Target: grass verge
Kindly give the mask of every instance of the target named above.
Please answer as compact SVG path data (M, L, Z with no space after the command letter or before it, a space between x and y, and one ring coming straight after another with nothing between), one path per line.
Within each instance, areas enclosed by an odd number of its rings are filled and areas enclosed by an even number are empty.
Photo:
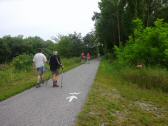
M106 61L102 61L93 86L89 94L89 97L82 111L79 115L76 125L79 126L167 126L168 118L168 94L159 90L153 89L147 90L149 89L141 88L135 84L130 84L130 82L122 78L116 71L114 67Z
M31 71L27 72L22 71L18 72L16 72L12 66L4 66L5 69L1 68L0 73L0 101L4 100L23 91L32 87L36 84L37 74L36 70L32 69ZM69 70L80 65L81 64L80 59L81 58L72 58L70 59L63 59L64 68L64 72ZM45 80L46 80L50 79L51 75L50 70L49 72L49 68L47 65L48 70L44 75Z

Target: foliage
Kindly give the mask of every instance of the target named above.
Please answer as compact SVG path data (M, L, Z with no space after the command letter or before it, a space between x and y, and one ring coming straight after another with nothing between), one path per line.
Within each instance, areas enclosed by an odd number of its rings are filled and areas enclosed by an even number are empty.
M138 19L133 21L136 23L137 29L135 29L134 34L134 36L131 36L129 39L128 44L124 47L119 47L121 48L115 47L115 52L117 56L119 63L124 64L130 64L130 63L135 65L139 64L154 65L158 64L159 65L163 65L168 67L167 64L168 60L167 56L168 58L168 24L163 22L164 21L159 19L155 22L155 26L153 27L148 27L144 29L143 28L141 21Z
M60 55L64 57L69 57L67 58L71 57L75 57L80 56L81 53L83 49L83 45L82 38L80 34L74 33L75 34L70 34L67 36L61 36L59 41L58 44L57 48Z
M83 50L85 53L89 52L93 55L95 56L99 53L102 54L103 53L102 48L102 47L98 41L97 41L96 37L95 32L92 31L92 32L87 33L83 38L84 45L85 45Z
M15 57L12 62L13 67L14 65L15 70L22 71L30 71L32 66L32 56L24 55L20 55L16 57Z
M22 54L33 55L36 53L38 48L42 48L44 52L47 57L52 54L52 51L56 48L54 43L53 42L49 40L45 41L38 37L32 37L24 38L21 36L13 37L9 36L5 36L2 38L0 38L0 47L1 45L0 52L0 64L5 63L12 61L13 58Z
M95 80L86 103L83 108L82 112L79 114L76 126L95 126L93 125L99 126L103 125L112 126L133 126L131 125L140 126L148 126L152 125L159 126L167 126L168 117L168 105L167 107L168 101L168 94L154 89L148 90L140 88L137 85L129 84L126 80L122 80L118 75L125 70L121 68L121 71L117 72L116 65L108 63L105 59L101 63ZM128 71L125 72L127 74Z
M104 61L103 62L104 65L108 65L109 67L106 71L107 74L115 74L115 78L116 77L120 78L120 80L126 81L130 83L131 84L135 84L144 89L154 89L159 90L164 92L168 92L168 71L164 68L159 67L161 66L150 66L141 68L137 68L134 66L130 66L126 64L122 65L117 62L119 61L113 61L112 63L108 60ZM109 66L110 65L112 66Z
M96 34L98 41L104 44L104 47L107 52L112 52L113 50L114 45L118 46L125 45L125 44L129 37L133 32L135 28L132 22L132 20L136 19L137 18L141 19L144 25L144 27L149 27L154 25L154 21L158 18L164 19L166 23L167 21L168 23L168 15L167 17L168 9L168 1L166 0L101 0L99 3L100 14L95 12L92 19L95 20Z
M40 48L44 51L43 52L47 57L49 59L53 52L53 50L58 50L59 54L63 57L69 57L67 58L73 57L80 56L81 52L85 50L88 50L89 47L86 48L86 44L84 40L81 35L81 34L74 33L72 34L71 34L63 36L60 35L58 39L54 39L58 41L55 44L53 41L49 40L45 41L39 37L35 36L35 37L22 38L24 37L20 35L15 37L7 36L2 37L4 38L0 38L0 47L1 45L0 52L0 64L5 63L9 63L14 58L20 55L24 54L29 55L33 55L36 53L37 53L38 48ZM86 42L92 43L90 39L89 41Z

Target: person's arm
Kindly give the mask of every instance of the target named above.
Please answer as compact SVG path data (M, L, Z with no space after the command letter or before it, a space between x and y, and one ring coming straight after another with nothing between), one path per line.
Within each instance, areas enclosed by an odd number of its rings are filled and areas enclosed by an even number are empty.
M61 66L62 63L60 57L58 55L58 60Z
M33 60L32 67L35 68L35 57L34 55Z
M45 63L47 63L47 59L45 55L43 55L43 59Z
M64 67L61 60L60 56L56 56L58 57L58 61L61 67L63 68Z

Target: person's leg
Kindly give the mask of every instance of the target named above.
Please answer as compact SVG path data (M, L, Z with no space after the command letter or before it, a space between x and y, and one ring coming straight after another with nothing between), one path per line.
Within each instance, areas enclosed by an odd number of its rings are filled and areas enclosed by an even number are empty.
M40 76L40 82L43 83L44 83L44 77L43 72Z
M53 87L55 86L55 72L53 72L52 75Z
M40 83L42 83L43 77L43 68L39 67L41 68L37 68L38 76L37 80L37 84L36 87L40 87Z
M58 74L55 74L54 81L54 85L55 87L59 87L57 83L58 83Z
M40 83L40 79L41 81L40 77L41 78L39 74L37 77L37 83Z
M41 81L40 77L41 79L39 72L38 74L36 87L40 87L40 79Z
M40 72L41 72L40 75L41 83L44 83L44 67L45 66L41 67Z
M58 72L56 70L53 74L53 87L59 87L57 83L58 79Z
M87 63L89 63L89 58L87 58Z
M37 80L36 87L38 88L40 83L40 79L39 68L37 68L37 72L38 76L37 74Z

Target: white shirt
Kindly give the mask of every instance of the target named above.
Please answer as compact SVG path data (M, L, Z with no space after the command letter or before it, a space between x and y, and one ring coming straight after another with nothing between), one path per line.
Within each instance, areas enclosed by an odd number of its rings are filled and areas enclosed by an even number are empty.
M46 56L42 53L39 53L35 54L35 55L33 59L34 64L35 63L36 68L38 68L44 66L45 62L47 62Z

